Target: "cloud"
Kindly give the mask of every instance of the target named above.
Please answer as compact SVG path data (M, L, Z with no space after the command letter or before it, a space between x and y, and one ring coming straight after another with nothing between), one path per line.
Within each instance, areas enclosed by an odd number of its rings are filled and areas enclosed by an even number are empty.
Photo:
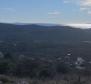
M69 0L69 1L69 2L67 3L75 4L79 6L79 10L84 11L88 14L91 14L91 0ZM68 0L63 0L65 1L64 2L68 1Z
M83 6L91 6L91 0L80 0L80 5Z
M89 10L88 9L88 14L90 14L91 16L91 11Z
M67 3L65 2L70 3L80 4L78 5L82 6L89 6L87 7L91 6L91 0L65 0L62 2Z
M1 10L9 12L15 12L15 9L13 8L0 8Z
M86 13L90 15L91 15L91 0L80 0L80 10L84 11L85 9L86 11Z
M78 28L91 28L91 24L83 24L85 23L80 24L76 23L71 23L73 24L68 24L66 25Z
M48 15L55 15L56 16L62 14L58 11L54 11L52 12L48 12Z
M86 7L80 7L80 11L81 9L83 11L89 9Z
M66 0L62 1L65 3L70 3L70 1Z

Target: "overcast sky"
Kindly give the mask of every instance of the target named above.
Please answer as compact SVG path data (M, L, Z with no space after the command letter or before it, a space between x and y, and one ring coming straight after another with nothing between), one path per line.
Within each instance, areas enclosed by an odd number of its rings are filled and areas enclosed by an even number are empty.
M91 0L0 0L0 22L17 23L51 23L64 24L81 23L91 23Z

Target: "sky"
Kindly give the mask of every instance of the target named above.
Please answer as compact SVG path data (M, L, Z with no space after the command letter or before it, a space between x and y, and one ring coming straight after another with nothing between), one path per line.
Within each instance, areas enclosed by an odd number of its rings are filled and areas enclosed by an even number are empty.
M81 24L82 23L86 23L90 24L91 22L91 0L0 0L0 22L11 23L47 23L64 24L73 24L77 23Z

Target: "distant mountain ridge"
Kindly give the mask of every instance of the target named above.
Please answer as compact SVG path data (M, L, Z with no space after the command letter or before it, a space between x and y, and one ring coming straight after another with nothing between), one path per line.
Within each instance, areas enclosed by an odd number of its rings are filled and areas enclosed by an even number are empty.
M13 24L20 25L29 25L30 24L30 25L34 24L42 26L58 26L59 25L60 27L60 24L47 23L13 23Z
M26 41L28 40L29 42L29 39L32 40L47 41L50 42L50 41L54 42L55 41L59 42L62 41L87 41L91 40L91 33L90 29L87 29L83 30L85 29L76 28L68 26L60 25L46 26L35 24L33 24L19 25L20 24L16 25L17 24L0 23L0 40L4 39L7 40L5 39L10 40L14 39L19 40Z
M59 24L47 23L15 23L13 24L20 25L32 25L33 24L41 26L68 26L76 28L80 28L85 29L91 28L91 24L89 23L82 24L84 23L81 24L79 23L80 24L74 23L76 24L72 23L74 24Z

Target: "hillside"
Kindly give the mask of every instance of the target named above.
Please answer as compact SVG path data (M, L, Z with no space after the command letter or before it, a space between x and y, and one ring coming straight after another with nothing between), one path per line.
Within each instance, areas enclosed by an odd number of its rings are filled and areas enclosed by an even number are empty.
M22 25L6 24L2 23L0 25L0 39L2 40L13 41L11 40L16 41L21 41L25 42L23 41L29 42L34 41L38 41L43 42L41 41L48 42L59 42L57 43L64 41L87 41L91 40L90 36L91 32L91 31L90 31L87 29L88 30L72 28L67 26L42 26L34 24Z
M71 73L75 71L78 73L80 69L81 70L87 70L90 74L91 66L91 29L86 29L74 28L67 26L45 26L34 24L20 25L10 24L0 23L0 66L1 66L0 70L0 74L9 74L21 76L22 76L41 77L42 75L47 76L49 76L54 77L57 73L57 75L60 73ZM38 73L35 73L37 69ZM42 74L45 73L47 74Z

